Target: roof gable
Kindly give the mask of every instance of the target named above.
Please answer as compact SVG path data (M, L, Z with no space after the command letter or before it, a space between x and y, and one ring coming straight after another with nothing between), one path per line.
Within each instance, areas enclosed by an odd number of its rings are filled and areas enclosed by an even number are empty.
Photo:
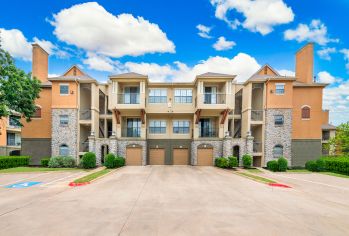
M74 65L64 73L63 76L82 76L87 75L76 65Z
M267 64L263 66L254 74L263 75L267 75L280 76L280 74L274 69L269 65Z

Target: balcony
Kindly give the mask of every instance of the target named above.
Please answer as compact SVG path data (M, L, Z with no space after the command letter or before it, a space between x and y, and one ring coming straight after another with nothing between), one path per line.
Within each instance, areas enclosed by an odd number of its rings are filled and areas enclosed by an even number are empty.
M83 120L91 120L91 116L92 112L91 114L91 109L82 109L81 111L80 109L79 116L80 118L78 119Z
M328 132L322 132L322 140L325 141L329 141L330 137L330 133Z
M205 93L204 95L203 93L204 104L225 104L226 98L226 94L220 93L214 94L216 93Z
M87 141L85 142L80 142L80 152L88 152L89 150L89 142Z
M251 110L251 120L254 121L263 121L263 110Z
M253 152L256 153L261 153L262 151L262 143L260 142L253 142Z
M140 104L140 93L120 93L122 94L118 94L117 98L118 104Z
M218 137L218 133L216 129L214 128L199 128L199 137L202 138Z
M133 127L129 128L126 128L122 129L122 137L140 137L141 135L141 128L139 127Z

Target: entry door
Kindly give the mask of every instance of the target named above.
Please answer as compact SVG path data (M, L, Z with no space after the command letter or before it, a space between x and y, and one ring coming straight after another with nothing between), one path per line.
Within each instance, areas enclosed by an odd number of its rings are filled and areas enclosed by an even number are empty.
M138 104L139 102L139 87L125 87L124 92L124 103L127 104Z
M205 87L205 104L216 104L217 102L217 87Z

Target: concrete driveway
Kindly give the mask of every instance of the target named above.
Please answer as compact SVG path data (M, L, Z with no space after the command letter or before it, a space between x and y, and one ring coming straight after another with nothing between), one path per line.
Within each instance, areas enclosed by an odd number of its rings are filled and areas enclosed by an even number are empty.
M327 194L312 195L304 190L305 186L289 189L273 188L236 175L230 172L210 167L170 166L146 166L144 167L125 167L90 185L81 187L36 188L21 190L1 191L0 202L6 199L11 198L6 207L0 204L0 222L1 234L6 235L282 235L349 235L349 190L343 190L339 196L335 194L332 199L327 197L328 191L335 191L324 184L316 190ZM26 191L33 191L31 195L22 195ZM24 205L18 206L18 200ZM345 185L349 187L349 179ZM304 185L310 184L304 181Z

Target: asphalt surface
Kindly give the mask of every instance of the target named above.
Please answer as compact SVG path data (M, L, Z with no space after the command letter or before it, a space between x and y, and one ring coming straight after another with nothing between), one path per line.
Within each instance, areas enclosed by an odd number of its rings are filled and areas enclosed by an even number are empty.
M320 174L286 174L280 175L268 174L264 175L290 185L291 189L271 187L214 167L170 166L155 166L133 167L129 166L120 169L89 185L80 187L69 187L63 182L69 182L70 177L42 187L38 185L23 189L7 189L0 186L0 221L1 235L168 235L349 235L349 180ZM0 175L1 182L4 175ZM51 178L49 173L46 177Z

